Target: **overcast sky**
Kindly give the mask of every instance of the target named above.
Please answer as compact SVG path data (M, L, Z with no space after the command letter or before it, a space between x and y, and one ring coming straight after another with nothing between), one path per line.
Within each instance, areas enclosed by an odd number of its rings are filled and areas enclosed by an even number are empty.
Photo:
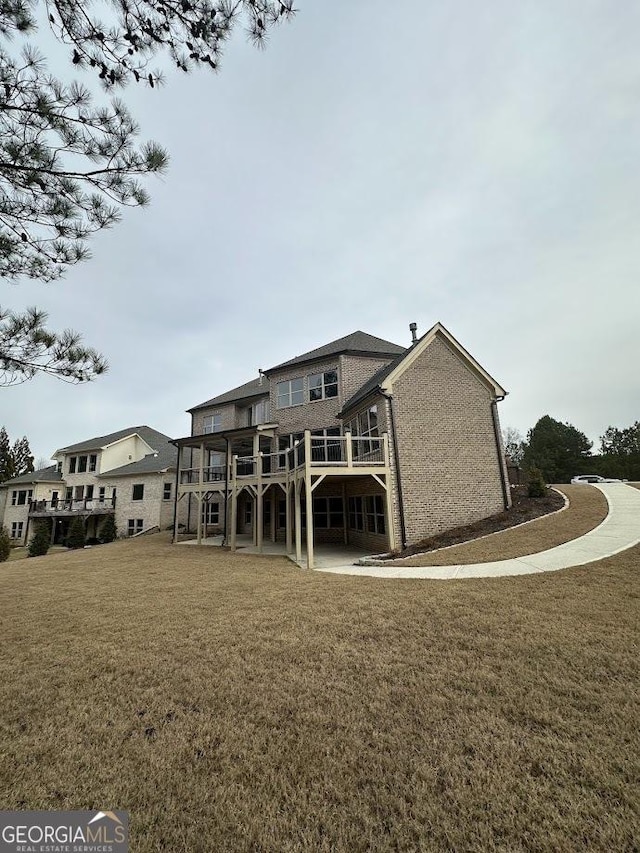
M0 302L17 310L34 303L48 310L52 328L74 327L111 361L109 374L84 387L44 377L0 392L0 419L13 439L26 434L36 457L49 457L57 447L132 425L147 424L174 437L190 433L186 409L247 380L277 363L358 329L408 346L410 321L417 321L421 334L439 320L510 393L500 407L501 424L525 432L544 414L572 423L596 441L608 425L627 426L640 417L640 168L640 5L634 0L609 1L415 0L298 0L296 20L273 33L267 51L257 51L240 36L229 46L220 75L170 72L163 90L128 88L125 98L142 125L142 136L166 145L172 158L167 177L148 181L153 203L145 210L126 211L122 223L92 240L93 257L55 284L3 284ZM68 66L57 58L53 70L66 75Z

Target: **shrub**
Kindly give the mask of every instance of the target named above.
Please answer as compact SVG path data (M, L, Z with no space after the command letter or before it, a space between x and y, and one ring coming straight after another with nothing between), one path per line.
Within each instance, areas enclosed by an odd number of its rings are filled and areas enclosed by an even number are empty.
M11 540L8 532L5 527L0 527L0 563L8 560L10 554L11 548Z
M547 488L540 469L534 468L529 471L528 478L528 496L532 498L536 498L545 497Z
M117 528L114 516L112 515L108 515L103 524L100 533L100 538L101 542L106 543L113 542L117 536Z
M80 516L76 516L71 523L66 540L66 546L70 549L76 549L83 548L85 544L85 527L83 518Z
M35 532L29 544L28 553L29 557L32 557L46 555L50 546L50 531L47 524L39 524L36 528Z

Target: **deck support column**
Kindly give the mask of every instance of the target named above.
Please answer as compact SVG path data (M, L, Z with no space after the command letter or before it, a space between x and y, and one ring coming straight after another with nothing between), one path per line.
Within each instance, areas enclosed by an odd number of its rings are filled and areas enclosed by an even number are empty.
M178 493L181 480L181 467L183 455L183 449L181 445L178 445L176 479L175 485L174 504L173 535L173 544L176 544L178 540Z
M256 504L256 542L258 549L258 553L262 554L263 546L263 490L262 483L263 461L263 453L259 452L257 458L257 481Z
M277 485L271 488L271 519L270 534L271 542L274 543L277 541L277 531L278 509L278 499L279 495L277 491Z
M233 455L231 465L231 473L232 477L231 482L231 551L236 552L237 530L237 473L237 455Z
M301 494L301 481L294 483L295 524L295 538L296 560L299 564L301 561Z
M304 436L305 448L305 490L306 512L306 534L307 556L307 569L314 569L314 541L313 518L313 500L311 474L311 436L309 430L305 430Z
M197 530L197 544L200 545L202 540L203 493L202 490L203 480L204 458L204 443L200 443L199 478L200 489L197 496L198 507Z

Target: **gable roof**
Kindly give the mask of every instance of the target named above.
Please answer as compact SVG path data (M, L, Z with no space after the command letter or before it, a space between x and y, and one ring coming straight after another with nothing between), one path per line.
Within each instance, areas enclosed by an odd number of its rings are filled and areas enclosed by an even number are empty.
M177 449L168 437L163 436L164 440L162 443L156 441L153 446L156 452L145 456L139 460L107 471L98 475L98 479L108 479L113 476L122 476L160 473L171 469L175 470L177 462Z
M25 484L29 484L41 482L56 482L62 480L62 474L56 470L58 466L54 465L33 472L20 475L4 482L0 483L0 487L12 485Z
M169 441L169 437L145 425L128 427L127 428L102 436L95 437L91 439L71 445L60 448L55 452L54 457L58 454L80 452L101 449L115 442L132 435L137 434L151 447L155 450L158 449L155 445L162 445Z
M198 409L213 406L219 405L253 397L262 396L268 396L269 392L269 384L258 377L242 385L195 406L187 410L187 412L192 412Z
M343 406L338 417L342 417L343 413L354 408L375 392L389 391L393 382L433 340L437 335L442 338L461 356L484 383L490 387L496 397L504 397L508 393L479 364L442 324L438 322L414 344L388 364L375 373Z
M339 354L351 353L355 355L370 356L394 357L399 354L405 352L405 348L393 343L361 331L357 331L277 365L264 372L267 375L281 369L319 360Z

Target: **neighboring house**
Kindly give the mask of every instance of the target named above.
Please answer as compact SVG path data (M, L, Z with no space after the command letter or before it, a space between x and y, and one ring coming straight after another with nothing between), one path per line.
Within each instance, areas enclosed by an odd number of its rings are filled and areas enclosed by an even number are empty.
M348 544L374 553L399 549L431 535L499 512L511 505L496 404L507 394L439 322L418 340L412 323L413 343L408 349L359 331L264 371L254 380L191 408L192 435L175 441L180 453L176 504L187 503L190 525L200 537L221 530L234 550L238 534L250 534L260 548L264 538L286 541L287 551L300 560L303 540L307 549L307 564L313 568L313 542Z
M98 538L105 518L112 514L115 518L119 535L130 535L157 527L164 529L173 523L174 496L177 452L167 436L147 426L134 426L59 449L51 456L57 463L48 468L14 478L0 485L0 491L5 494L3 522L12 539L24 545L30 537L30 529L37 520L49 519L52 542L64 542L72 518L79 515L84 518L87 539Z

